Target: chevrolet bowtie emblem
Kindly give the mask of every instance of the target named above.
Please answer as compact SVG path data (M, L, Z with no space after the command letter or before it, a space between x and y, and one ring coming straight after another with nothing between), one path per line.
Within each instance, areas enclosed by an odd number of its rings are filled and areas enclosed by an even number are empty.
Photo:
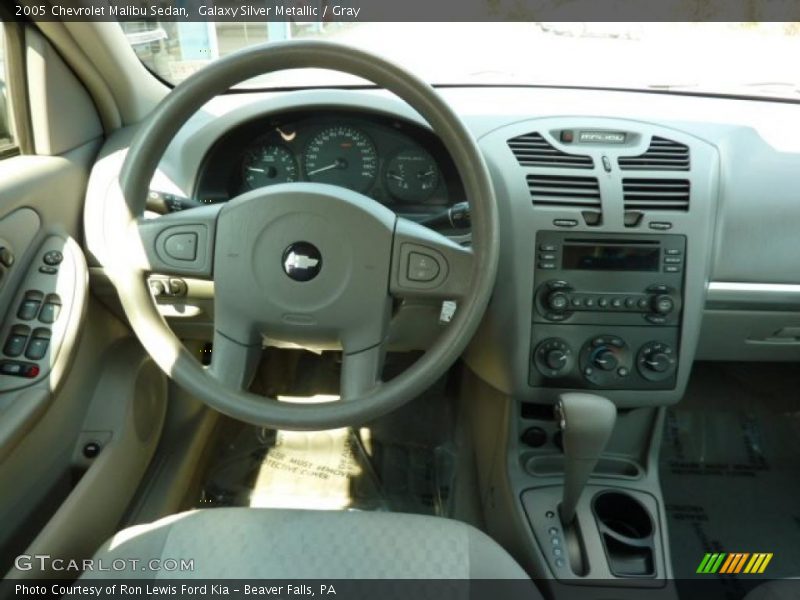
M302 282L309 281L318 275L322 266L322 258L318 249L312 244L308 242L295 242L288 247L284 252L282 258L282 264L284 272L291 278L296 281Z

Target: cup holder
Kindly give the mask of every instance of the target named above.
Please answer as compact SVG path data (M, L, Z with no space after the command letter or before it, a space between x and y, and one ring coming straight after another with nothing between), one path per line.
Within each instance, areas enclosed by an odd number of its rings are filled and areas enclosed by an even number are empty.
M618 577L650 577L655 576L654 546L655 530L652 517L647 509L637 500L627 493L609 491L597 494L593 499L592 508L604 546L611 572Z

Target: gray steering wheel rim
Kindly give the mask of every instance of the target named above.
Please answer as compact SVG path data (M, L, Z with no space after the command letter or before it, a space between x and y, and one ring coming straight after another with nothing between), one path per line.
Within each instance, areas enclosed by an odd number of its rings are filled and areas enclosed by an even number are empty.
M288 404L225 386L215 379L178 340L156 308L147 288L144 272L120 260L110 272L134 332L160 367L180 386L223 414L253 424L291 430L326 429L361 424L396 409L426 390L457 360L477 330L490 298L496 277L499 252L498 215L490 174L476 142L460 119L431 86L397 65L369 53L333 43L318 41L290 41L249 48L215 61L173 89L140 127L129 148L120 173L119 184L128 212L114 224L120 234L128 229L144 211L150 181L165 150L184 123L209 100L245 80L274 71L303 68L319 68L347 73L373 82L404 100L426 120L449 152L461 177L472 214L473 263L471 293L460 300L455 318L422 357L400 375L363 396L346 401L317 404Z

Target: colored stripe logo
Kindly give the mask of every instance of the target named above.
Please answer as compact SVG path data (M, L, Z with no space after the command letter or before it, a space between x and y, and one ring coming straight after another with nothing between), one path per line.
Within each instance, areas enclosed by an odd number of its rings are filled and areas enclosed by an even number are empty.
M703 558L696 571L699 574L738 574L742 573L751 574L762 574L773 557L773 553L706 553Z

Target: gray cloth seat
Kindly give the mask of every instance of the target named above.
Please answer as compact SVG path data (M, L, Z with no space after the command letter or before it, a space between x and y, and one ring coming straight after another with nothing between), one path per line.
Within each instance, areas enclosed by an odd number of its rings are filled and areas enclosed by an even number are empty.
M94 558L108 564L117 559L138 560L138 567L118 571L86 572L84 578L116 578L289 579L528 579L527 575L508 553L484 533L462 522L442 518L383 512L346 512L243 508L217 508L177 514L146 525L134 526L120 532L99 549ZM145 571L141 568L154 558L163 562L167 559L194 559L194 571Z

